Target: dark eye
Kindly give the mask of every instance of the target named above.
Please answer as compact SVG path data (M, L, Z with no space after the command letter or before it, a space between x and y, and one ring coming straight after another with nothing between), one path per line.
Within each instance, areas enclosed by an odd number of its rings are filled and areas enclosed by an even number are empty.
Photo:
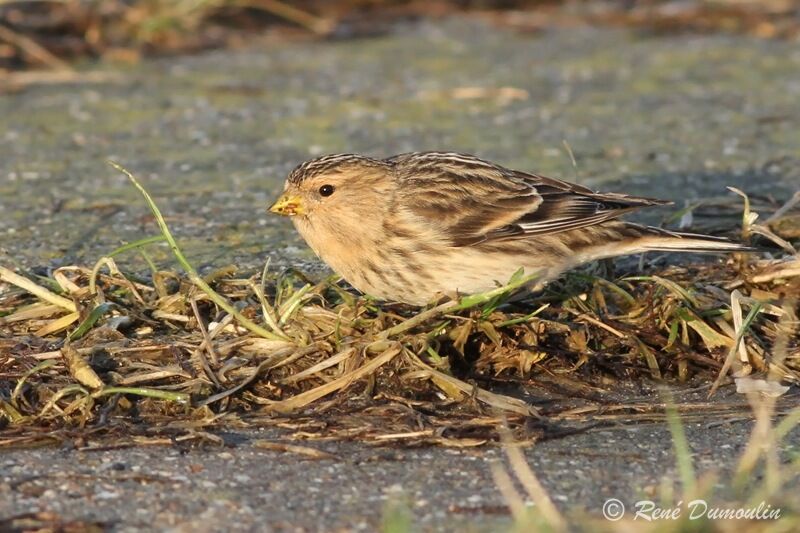
M319 194L324 197L326 197L332 195L335 189L332 185L322 185L319 190Z

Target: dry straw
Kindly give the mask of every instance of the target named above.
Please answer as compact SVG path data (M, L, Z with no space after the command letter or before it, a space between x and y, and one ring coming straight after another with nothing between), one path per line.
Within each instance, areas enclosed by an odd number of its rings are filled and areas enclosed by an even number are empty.
M746 199L745 234L780 238L774 253L659 267L609 280L586 272L570 274L539 292L508 300L532 280L519 275L494 291L419 308L381 305L343 290L333 279L312 283L291 272L240 277L233 268L201 276L186 258L152 198L131 173L112 162L139 190L154 216L161 234L121 246L93 265L59 268L50 279L0 266L0 424L6 425L0 446L23 446L67 439L89 430L92 440L113 435L119 444L165 442L163 436L214 441L205 428L227 425L281 426L300 438L356 438L375 441L471 446L497 439L501 415L516 438L529 439L623 421L665 419L664 402L626 398L616 392L619 381L678 381L718 390L734 377L749 391L774 392L800 378L800 345L795 334L800 280L800 260L783 246L798 235L795 210L773 206L776 215L759 226L751 199ZM115 260L166 242L183 272L161 270L151 262L147 277L121 271ZM684 416L742 416L748 404L727 387L724 395L706 402L677 400L674 408ZM549 512L547 520L556 529L562 525L557 514ZM784 398L777 398L773 410L782 413Z

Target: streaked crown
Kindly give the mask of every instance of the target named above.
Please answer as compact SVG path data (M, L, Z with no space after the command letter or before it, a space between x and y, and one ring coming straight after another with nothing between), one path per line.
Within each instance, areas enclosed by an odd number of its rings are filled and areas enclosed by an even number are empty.
M335 170L343 170L350 167L379 166L386 166L385 162L375 159L355 154L344 153L326 155L309 160L299 165L291 171L287 179L289 183L299 184L305 180L316 176L325 174Z

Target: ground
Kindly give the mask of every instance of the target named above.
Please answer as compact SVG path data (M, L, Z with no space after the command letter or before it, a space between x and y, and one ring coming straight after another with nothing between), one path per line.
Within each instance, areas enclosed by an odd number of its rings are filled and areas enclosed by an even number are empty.
M284 43L237 51L149 61L133 67L99 66L113 72L103 83L40 87L0 97L0 249L11 259L31 267L89 263L121 243L156 233L146 208L124 178L105 163L116 159L140 177L159 202L175 234L197 266L237 265L244 270L259 269L266 260L315 272L320 267L286 220L265 213L290 168L310 156L343 150L383 156L410 150L451 149L474 153L510 166L577 181L595 188L686 201L729 194L726 185L785 200L800 184L800 114L800 51L794 44L743 37L675 35L648 37L625 31L578 29L521 35L463 18L398 27L391 35L353 41ZM345 442L309 443L335 457L308 461L302 455L258 449L252 441L275 436L251 431L226 434L228 446L186 450L170 446L101 451L61 449L3 450L0 455L0 517L48 509L64 518L99 521L121 531L157 525L182 530L376 528L391 494L409 501L414 519L423 529L490 529L509 519L489 473L489 463L503 455L495 447L395 449ZM628 504L655 491L664 476L676 477L669 430L663 424L638 424L592 431L538 444L525 453L558 505L598 513L606 498L615 497ZM749 435L748 408L742 407L742 421L691 420L686 428L699 468L730 469ZM796 454L798 435L794 432L786 446ZM575 155L574 168L564 142ZM736 394L726 386L722 398Z
M231 433L224 435L230 446L185 450L169 446L100 451L49 449L3 453L0 457L0 518L25 511L49 511L64 519L78 519L112 528L116 531L132 531L153 528L181 531L354 530L375 531L384 521L394 503L410 507L416 531L492 531L511 526L511 519L491 476L490 464L504 458L498 448L452 449L435 448L401 449L367 446L354 442L300 444L331 453L330 457L315 458L261 449L252 443L277 435L264 432ZM587 512L600 516L604 501L616 497L631 510L638 500L657 500L664 479L676 478L670 432L662 425L646 424L606 429L537 444L525 454L557 505L574 513ZM751 423L744 420L719 424L713 421L687 423L687 433L698 471L728 472L743 449ZM795 454L800 433L793 436Z

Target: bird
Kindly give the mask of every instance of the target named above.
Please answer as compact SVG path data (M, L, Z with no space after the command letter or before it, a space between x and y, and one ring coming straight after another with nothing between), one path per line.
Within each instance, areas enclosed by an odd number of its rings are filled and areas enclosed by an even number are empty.
M283 193L268 210L290 218L298 232L319 258L359 291L380 300L421 306L444 296L457 297L491 290L508 282L520 270L544 283L583 263L616 256L651 252L732 252L749 250L747 246L719 237L676 232L619 220L620 216L642 208L663 205L672 202L617 193L596 192L584 186L532 173L514 170L472 155L454 152L432 151L404 153L383 159L354 154L333 154L314 158L299 165L286 177Z

